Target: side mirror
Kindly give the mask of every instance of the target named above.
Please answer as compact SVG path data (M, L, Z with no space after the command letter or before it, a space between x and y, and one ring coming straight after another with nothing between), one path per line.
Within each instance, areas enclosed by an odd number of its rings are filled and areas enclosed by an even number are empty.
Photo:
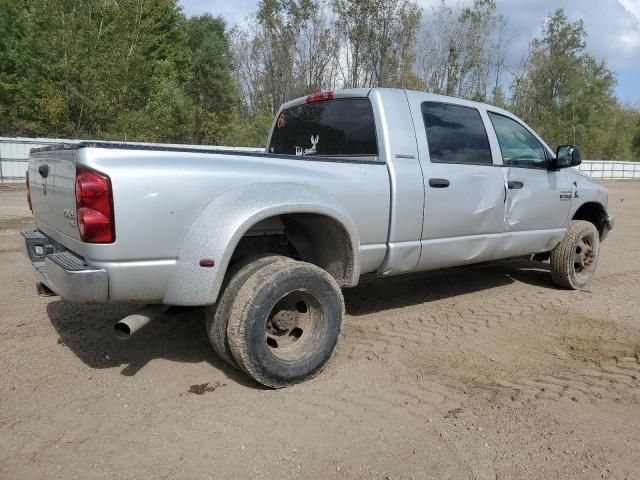
M579 151L575 146L571 145L564 145L558 147L554 163L556 168L565 168L573 166L578 166L581 162L581 155Z

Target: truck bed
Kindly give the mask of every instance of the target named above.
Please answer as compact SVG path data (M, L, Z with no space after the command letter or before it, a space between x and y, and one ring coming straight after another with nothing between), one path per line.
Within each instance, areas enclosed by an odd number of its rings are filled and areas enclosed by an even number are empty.
M46 152L64 150L79 150L83 148L94 148L139 151L166 152L207 154L220 154L243 157L248 155L253 157L291 160L332 162L341 163L358 163L373 164L380 163L376 156L362 155L338 156L324 156L320 155L306 156L297 156L250 151L251 150L232 150L228 149L211 147L195 148L190 146L180 147L176 146L148 145L133 143L101 141L82 141L72 144L60 144L31 149L31 154Z

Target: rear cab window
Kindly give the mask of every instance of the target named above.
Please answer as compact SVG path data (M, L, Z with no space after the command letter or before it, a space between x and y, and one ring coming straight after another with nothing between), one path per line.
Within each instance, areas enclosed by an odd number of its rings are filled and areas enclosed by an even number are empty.
M424 102L420 105L426 131L428 148L431 162L436 163L445 163L479 165L493 165L490 145L484 123L478 110L472 107L436 102Z
M296 105L282 110L275 123L268 150L269 153L301 156L378 157L378 149L373 111L368 98L344 98Z

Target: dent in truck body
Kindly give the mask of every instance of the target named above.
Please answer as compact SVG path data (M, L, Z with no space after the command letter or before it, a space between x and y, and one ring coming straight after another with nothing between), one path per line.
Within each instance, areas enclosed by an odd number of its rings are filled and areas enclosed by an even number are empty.
M573 168L566 169L572 185L572 197L571 208L569 218L573 218L575 214L582 205L593 202L600 205L606 213L608 202L608 191L594 183L584 174L578 170Z
M552 231L544 230L533 232L511 232L503 234L490 234L472 235L452 238L425 240L422 245L423 255L420 262L420 267L426 270L443 268L496 260L519 256L545 252L553 248L563 237L565 229L561 228Z

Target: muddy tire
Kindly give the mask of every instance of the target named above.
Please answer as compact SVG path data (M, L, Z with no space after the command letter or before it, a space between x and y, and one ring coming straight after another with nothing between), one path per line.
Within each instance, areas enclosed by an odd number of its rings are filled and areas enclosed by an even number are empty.
M216 304L205 308L206 327L207 333L212 346L217 355L225 361L225 363L237 369L238 367L232 355L227 338L227 323L233 302L239 290L249 277L259 269L269 264L287 258L282 256L265 254L248 257L239 261L230 267Z
M552 251L550 260L552 279L559 286L569 289L579 289L585 286L591 279L596 269L599 256L599 234L595 226L590 222L579 220L571 221L563 239Z
M344 308L342 293L337 283L327 272L316 266L308 263L288 259L269 264L256 271L241 287L231 309L227 330L229 344L234 360L243 370L259 383L272 388L280 388L311 378L320 372L334 353L340 334Z

